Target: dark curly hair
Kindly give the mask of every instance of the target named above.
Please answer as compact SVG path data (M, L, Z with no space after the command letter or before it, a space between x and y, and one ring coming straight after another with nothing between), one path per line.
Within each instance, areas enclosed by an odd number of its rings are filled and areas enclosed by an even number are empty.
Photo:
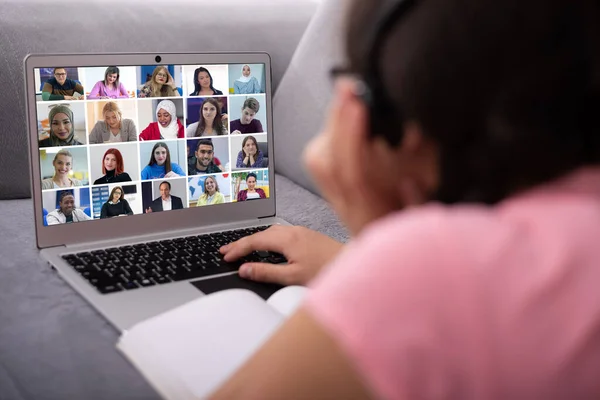
M388 141L393 145L400 143L403 123L415 120L422 128L425 136L433 141L439 149L440 186L432 198L447 203L467 201L494 203L516 192L559 177L579 167L600 162L600 145L598 116L600 109L600 3L593 0L528 0L440 0L416 1L383 39L377 71L369 69L366 27L373 22L382 0L366 1L355 0L350 7L347 22L346 49L350 71L362 77L378 73L393 112L386 126L394 131Z

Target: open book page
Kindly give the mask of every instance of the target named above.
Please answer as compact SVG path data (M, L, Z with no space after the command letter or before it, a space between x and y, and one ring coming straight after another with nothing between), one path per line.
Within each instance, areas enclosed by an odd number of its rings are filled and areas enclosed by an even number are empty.
M289 286L279 290L269 297L267 303L287 318L293 314L301 304L305 296L308 289L302 286Z
M212 392L245 362L276 330L284 320L284 316L251 291L239 289L231 289L205 296L142 322L136 325L121 337L117 346L165 399L201 399L206 397Z

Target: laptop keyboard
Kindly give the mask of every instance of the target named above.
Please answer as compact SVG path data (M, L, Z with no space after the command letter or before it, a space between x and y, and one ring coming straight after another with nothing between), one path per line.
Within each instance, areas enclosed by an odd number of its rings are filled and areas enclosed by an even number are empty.
M236 271L245 262L281 263L286 261L282 254L262 251L253 253L235 262L225 262L218 250L221 246L266 229L270 226L259 226L250 228L177 238L79 253L63 255L62 258L93 285L99 292L104 294L202 277Z

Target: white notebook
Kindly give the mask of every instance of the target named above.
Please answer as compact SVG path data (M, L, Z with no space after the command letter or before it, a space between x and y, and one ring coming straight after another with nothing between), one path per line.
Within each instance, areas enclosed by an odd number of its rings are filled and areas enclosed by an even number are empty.
M243 289L230 289L211 294L139 323L123 334L117 343L117 347L165 399L204 399L215 390L230 376L270 337L286 318L292 314L300 304L307 289L299 286L289 286L274 293L266 302L253 292Z

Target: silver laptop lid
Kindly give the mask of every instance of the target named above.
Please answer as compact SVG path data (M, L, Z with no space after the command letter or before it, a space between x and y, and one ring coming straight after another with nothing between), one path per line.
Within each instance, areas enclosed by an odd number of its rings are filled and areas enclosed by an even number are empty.
M270 57L265 53L240 53L182 54L29 55L25 60L25 66L32 192L38 248L65 245L239 221L275 215L275 199Z

